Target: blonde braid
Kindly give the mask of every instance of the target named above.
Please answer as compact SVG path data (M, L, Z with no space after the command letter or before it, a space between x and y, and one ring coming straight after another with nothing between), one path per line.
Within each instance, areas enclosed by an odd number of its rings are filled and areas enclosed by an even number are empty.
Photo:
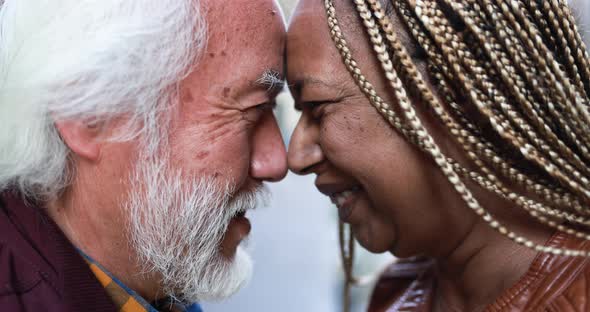
M561 47L561 56L568 59L565 65L568 71L570 77L573 77L574 83L579 91L585 92L585 88L582 82L582 79L580 75L580 71L574 57L573 51L578 49L576 41L567 19L566 18L561 6L554 0L548 0L550 1L545 1L544 6L548 14L548 21L551 28L556 34L557 42L558 44L555 49L557 51L557 47ZM560 24L557 21L558 19L564 22ZM563 39L567 35L568 40Z
M588 176L588 168L577 155L576 155L562 142L558 138L543 121L530 102L534 103L522 80L518 75L515 75L516 79L512 81L508 81L507 85L517 90L520 89L516 94L521 107L532 122L534 127L548 140L546 141L539 137L515 110L503 100L500 104L502 108L517 126L523 130L527 136L544 154L557 163L558 166L565 169L569 174L574 176L578 181L585 185L588 180L577 170L581 170ZM503 25L505 28L498 30L500 42L506 42L505 48L511 55L515 59L515 63L520 64L519 69L526 72L527 78L533 77L534 73L530 73L526 69L522 68L522 64L527 62L518 55L524 53L522 49L512 48L515 44L509 36L505 36L512 30L505 23L505 21L493 10L493 5L488 2L485 6L492 20L496 21L498 26ZM502 66L509 69L510 72L514 72L506 56L501 56L502 61ZM556 144L558 148L566 157L566 161L550 147ZM494 42L494 39L488 31L484 31L487 40ZM569 164L572 163L577 168L575 169ZM504 51L497 51L502 55Z
M573 207L580 212L587 213L582 210L582 205L574 198L558 187L553 186L555 190L549 190L548 187L533 181L512 166L506 161L496 154L490 144L486 142L482 145L478 139L479 134L472 124L465 120L461 113L462 107L455 103L453 96L441 75L440 71L446 72L445 75L449 80L453 81L453 75L444 69L446 67L442 62L441 58L433 48L429 38L421 33L422 28L418 29L419 25L411 13L407 8L406 4L396 0L394 3L409 26L412 33L420 44L424 47L430 58L429 61L434 64L431 68L431 74L439 84L440 91L443 93L447 102L458 116L467 129L471 133L471 137L464 137L467 141L477 145L476 152L489 162L493 164L496 169L503 173L505 177L509 177L519 185L523 186L528 191L536 193L549 202L559 205ZM467 133L464 129L459 134ZM442 121L446 118L440 117ZM443 68L442 71L436 68ZM467 155L471 156L470 151Z
M523 186L528 191L536 193L546 200L559 205L573 206L577 210L582 212L582 205L574 198L559 188L554 186L555 190L550 190L545 186L533 181L518 170L514 168L507 162L495 153L490 143L484 142L482 145L478 139L480 136L474 126L467 121L461 116L462 123L467 126L467 130L471 132L472 137L466 137L467 141L477 145L477 153L482 156L494 165L496 169L503 173L505 177L512 177L517 184ZM425 36L416 36L419 31L415 25L418 24L405 4L395 0L394 2L405 20L406 20L418 42L425 47L431 62L435 63L431 68L431 74L439 85L440 90L445 97L447 102L456 113L462 109L460 105L456 104L449 87L437 68L445 68L440 65L441 59L432 48L432 44L423 42L430 40ZM451 81L455 78L448 72L444 75ZM459 134L467 132L463 130Z
M465 145L466 141L471 142L477 142L477 138L465 136L458 126L447 113L443 107L435 102L432 105L442 121L446 124L451 134L455 135L461 145L474 162L483 172L488 178L487 180L476 173L466 171L457 164L453 164L456 170L465 176L472 178L477 177L476 182L481 186L489 190L497 193L503 197L512 201L521 206L525 204L542 213L568 219L573 222L580 222L587 224L587 220L577 218L571 215L565 215L557 210L544 207L531 201L526 201L523 197L509 191L500 184L501 189L497 188L493 183L501 183L474 154L473 150L470 145ZM408 84L416 87L422 95L421 101L425 101L432 102L432 95L421 79L412 79ZM380 19L380 23L389 40L393 29L387 17ZM407 69L411 72L403 72L407 75L416 72L414 66L410 60L401 60L404 65L401 70ZM380 7L372 7L377 16L384 16L384 13Z
M554 132L547 124L549 120L543 110L539 108L531 93L527 88L523 80L518 76L514 87L519 87L519 92L526 97L519 100L525 117L526 115L541 136L543 136L548 140L540 146L544 153L559 163L562 167L567 166L559 157L555 152L546 147L555 145L561 153L565 155L566 160L587 175L590 175L590 170L585 162L567 146ZM490 12L490 17L495 20L500 22L496 24L496 30L509 55L514 61L519 71L524 74L529 85L533 85L538 73L532 63L528 58L522 46L516 42L517 34L509 25L506 19L494 12ZM486 30L486 36L491 36L490 32ZM540 139L535 135L534 142ZM569 173L574 170L568 169ZM531 136L534 132L528 134Z
M492 182L486 181L476 173L470 173L466 170L454 162L453 165L456 170L464 176L471 178L478 177L477 183L491 191L498 192L493 182L499 183L498 181L478 158L474 156L474 152L470 145L466 145L465 142L470 142L481 145L476 136L467 136L465 131L460 130L451 117L447 115L447 111L442 106L438 105L433 109L437 113L442 121L446 124L452 134L456 135L460 143L477 166L484 169L484 173ZM429 91L422 81L414 79L411 84L421 91L422 94L428 94L422 97L422 99L433 97L428 95ZM557 215L558 217L565 215L557 210L552 210L548 208L539 208L549 215ZM588 223L585 219L577 219L573 216L569 215L564 217L574 222L580 222L584 224ZM507 191L504 187L504 197L507 198L522 200L522 197L514 196L507 194ZM382 25L386 33L392 33L391 26L386 25ZM432 45L427 44L427 38L420 38L422 45L429 47ZM405 67L401 68L410 68L411 61L406 61ZM394 2L399 7L406 7L400 2ZM447 97L447 102L451 102L459 107L455 102ZM408 14L406 17L409 19L411 18ZM413 28L414 34L418 34ZM385 12L380 12L382 16ZM430 47L425 49L430 51ZM485 147L479 149L485 149Z
M402 64L402 68L407 68L409 58L405 49L397 39L394 32L383 21L386 17L377 0L354 0L355 4L369 35L386 76L390 83L409 128L420 142L419 146L430 154L458 193L472 209L494 228L514 241L539 251L577 256L590 254L584 251L559 249L538 245L510 231L503 226L481 207L454 171L456 170L481 182L482 187L498 190L500 194L508 190L489 184L498 179L486 179L473 172L469 173L443 155L437 145L418 119L404 88L403 84L390 58L380 32L383 30L394 51L395 63ZM364 83L358 83L359 77L364 77L350 53L337 22L333 5L331 0L325 0L328 19L332 37L343 58L347 67L365 94L372 94L367 90L363 90ZM584 224L589 222L580 216L552 210L543 210L542 206L527 198L509 192L504 194L523 203L519 206L525 206L531 209L535 208L549 215ZM443 45L443 51L447 54L446 58L448 62L460 81L467 87L474 86L470 79L462 71L458 61L447 48ZM429 11L422 1L417 0L409 2L428 29L430 18L440 18L435 12ZM543 222L581 237L588 238L587 234L567 228L544 216L539 216L536 210L532 214ZM471 91L470 98L477 104L479 109L490 115L492 108L483 104L480 100L485 99L485 95L476 91ZM437 100L423 85L417 84L416 89L422 96L430 100L430 104L433 108L444 116L439 106L433 105ZM412 80L424 81L414 67L404 72ZM441 45L445 41L440 39L440 35L435 27L434 36ZM383 29L377 27L373 15L378 18ZM378 110L389 121L387 110ZM538 155L534 155L539 157L538 162L542 165L548 163ZM566 204L572 198L564 194L563 198ZM494 124L492 115L492 125L501 129L498 121ZM451 125L451 119L445 119L445 124ZM369 2L373 12L366 6ZM506 121L501 126L509 126ZM534 187L538 189L538 183Z
M546 103L546 107L559 124L559 125L569 137L576 147L580 149L587 164L590 156L585 145L578 141L577 137L570 127L567 122L568 118L559 115L555 108L554 102L547 102L548 100L546 95L547 93L551 94L555 92L540 93L540 89L536 86L541 83L537 77L533 73L528 79L533 89L542 100ZM523 38L523 42L528 42L530 48L532 44L525 33L520 26L514 19L514 16L508 12L508 16L516 30L516 34L519 34ZM544 63L543 61L538 61L542 68ZM544 119L549 125L551 122L545 118ZM543 111L536 107L537 111L541 112ZM529 68L537 68L534 66L529 66ZM534 58L538 56L536 52ZM557 99L557 104L561 100ZM535 102L532 103L535 107ZM545 75L542 72L541 75Z
M572 222L584 224L589 224L588 220L581 218L549 208L543 206L516 194L503 187L500 181L479 161L480 169L487 169L483 172L487 175L488 179L481 176L477 173L467 171L456 163L452 163L453 167L464 176L471 178L481 186L496 193L502 197L530 211L530 214L542 222L560 230L590 240L590 236L586 234L556 223L544 216L539 214L543 214L560 219L565 219ZM402 67L406 74L412 77L410 84L416 87L422 96L422 100L432 103L434 109L441 117L441 118L450 129L451 133L458 135L453 131L458 131L457 127L452 118L444 113L444 108L435 101L433 96L422 80L417 75L417 71L414 65L409 58L404 58L402 53L393 46L392 49L400 55ZM371 3L372 9L379 18L379 22L390 43L395 39L393 36L393 27L378 2ZM472 151L468 145L464 145L465 142L459 136L458 141L471 156ZM478 165L479 158L470 157ZM495 182L500 185L494 185Z
M517 18L522 24L523 34L521 38L523 42L532 53L544 77L553 88L550 88L552 92L557 98L556 103L561 103L568 115L568 120L571 122L573 130L578 134L584 145L580 144L580 146L588 146L590 141L589 139L590 135L588 117L588 111L582 106L587 106L588 100L581 97L574 87L571 84L553 55L542 41L541 35L536 27L523 12L518 2L510 1L510 6L506 6L504 12L507 16ZM581 113L583 118L579 118Z
M585 235L574 230L560 225L556 225L556 222L548 221L545 217L539 216L536 212L531 214L536 217L545 223L549 224L551 226L556 227L561 230L570 233L575 233L578 237ZM555 213L555 210L551 210L546 208L539 208L535 210L552 215ZM503 194L499 194L506 198L507 197L514 201L521 197L515 197L515 193L510 196L505 193ZM529 205L524 206L525 202L517 202L517 204L526 208L533 209L537 207ZM448 28L444 29L440 31L446 34L450 34L450 30ZM434 22L437 18L431 18L430 21ZM459 48L462 52L465 47L461 46ZM494 191L498 194L498 190L491 190ZM452 50L447 48L446 50L448 51ZM483 169L485 168L479 167ZM435 36L436 38L436 33ZM488 175L489 177L489 172Z
M538 9L537 0L528 0L525 4L528 10L528 12L531 17L539 27L539 30L542 32L543 38L547 43L548 47L552 49L556 48L556 41L550 29L547 21L547 17L544 16L542 12Z
M575 52L574 57L575 61L581 70L580 73L584 82L584 88L587 96L590 95L590 63L586 47L581 37L576 25L576 22L570 9L565 2L561 1L558 4L562 11L562 16L566 17L562 20L568 29L567 31L570 44Z
M551 91L543 94L538 87L532 87L538 97L542 99L546 103L546 107L549 112L565 131L576 146L582 149L582 154L586 159L590 159L590 154L586 146L588 143L586 136L582 132L576 130L580 128L579 124L585 124L578 119L576 111L569 109L570 113L567 119L563 117L553 108L557 105L553 103L568 103L563 94L563 87L557 82L554 74L548 70L548 63L555 65L555 61L551 56L547 56L548 60L542 57L535 47L533 41L529 38L531 31L526 32L517 21L506 4L502 5L503 14L510 20L519 38L533 54L531 59L538 65L530 67L538 68L541 76L550 82L543 86ZM535 86L543 82L538 79L533 78L529 83ZM545 47L541 41L537 36L535 42L539 45ZM578 136L585 142L582 145L578 140ZM542 54L550 54L547 50ZM553 95L551 100L547 95ZM527 29L532 27L529 23ZM565 107L570 107L572 102ZM571 126L567 123L571 121Z
M567 183L579 194L586 195L586 190L577 182L572 180L566 175L559 171L554 170L555 166L540 155L536 148L527 142L514 131L511 126L509 121L493 110L492 106L496 103L506 103L505 97L501 95L499 91L493 88L493 84L485 82L486 78L481 68L477 67L476 62L468 51L464 50L465 47L455 42L448 44L449 40L457 40L447 25L440 25L437 23L444 23L440 13L437 14L436 5L434 2L429 2L429 6L425 9L423 18L429 22L430 26L430 30L433 36L442 49L449 62L455 65L453 67L456 72L465 90L470 96L471 100L490 121L494 129L498 134L504 138L519 150L523 156L534 163L539 167L548 169L549 174L561 181ZM478 82L484 83L482 89L487 89L487 93L491 98L475 87L470 78L465 74L464 70L476 76ZM491 50L490 56L497 62L499 68L502 64L497 56ZM505 70L503 73L506 78L509 75ZM470 25L470 20L467 16L467 24ZM460 64L464 64L467 68L460 67ZM430 16L426 16L429 12Z

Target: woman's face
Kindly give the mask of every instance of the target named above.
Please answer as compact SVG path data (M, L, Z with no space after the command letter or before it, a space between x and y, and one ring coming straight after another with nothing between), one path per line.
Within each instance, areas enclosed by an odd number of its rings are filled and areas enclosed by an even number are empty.
M340 218L351 225L357 240L367 249L374 252L392 251L398 256L415 255L427 250L431 253L444 253L474 221L433 162L388 125L357 86L345 67L330 35L322 0L301 0L289 26L287 50L289 84L298 108L302 114L291 139L288 156L290 169L299 174L315 174L317 188L332 199L338 208ZM364 29L358 20L349 1L335 1L336 10L345 36L362 71L378 92L388 103L395 104L388 87L364 34ZM426 114L421 114L432 132L442 132ZM407 33L400 29L402 40L408 44ZM414 48L407 44L410 53Z

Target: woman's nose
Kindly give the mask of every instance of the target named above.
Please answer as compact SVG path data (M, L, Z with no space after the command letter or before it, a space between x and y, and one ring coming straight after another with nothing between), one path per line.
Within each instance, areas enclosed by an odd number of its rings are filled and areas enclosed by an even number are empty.
M308 174L314 166L320 163L325 159L321 148L319 144L319 127L320 126L310 121L305 111L300 118L294 131L289 145L288 156L288 165L290 170L295 173L301 175Z

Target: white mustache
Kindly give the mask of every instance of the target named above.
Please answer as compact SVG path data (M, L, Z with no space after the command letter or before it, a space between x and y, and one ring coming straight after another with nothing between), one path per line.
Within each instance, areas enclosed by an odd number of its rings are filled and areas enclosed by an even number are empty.
M262 184L252 190L235 192L236 187L230 183L221 184L212 178L191 178L183 177L179 170L175 170L168 165L167 159L152 159L138 165L130 182L139 186L130 194L127 206L130 216L130 240L146 273L156 273L162 276L162 284L166 294L187 302L222 299L236 292L250 278L252 267L250 259L240 247L233 260L224 259L219 252L219 247L232 218L268 202L270 191Z

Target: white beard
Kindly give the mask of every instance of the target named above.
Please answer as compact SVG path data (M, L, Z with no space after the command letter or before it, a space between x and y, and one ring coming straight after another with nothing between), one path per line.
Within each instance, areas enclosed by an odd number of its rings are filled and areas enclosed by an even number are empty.
M268 190L262 186L256 191L234 195L234 187L230 185L218 186L212 178L193 179L182 176L179 170L171 170L167 156L156 160L141 160L131 179L131 187L136 186L130 194L127 207L130 214L129 237L131 248L135 251L146 274L158 274L162 279L161 284L164 294L186 303L192 303L205 300L220 300L228 297L236 292L250 279L253 265L250 257L240 245L233 259L224 258L220 252L220 244L231 220L236 214L256 207L260 200L268 196Z

